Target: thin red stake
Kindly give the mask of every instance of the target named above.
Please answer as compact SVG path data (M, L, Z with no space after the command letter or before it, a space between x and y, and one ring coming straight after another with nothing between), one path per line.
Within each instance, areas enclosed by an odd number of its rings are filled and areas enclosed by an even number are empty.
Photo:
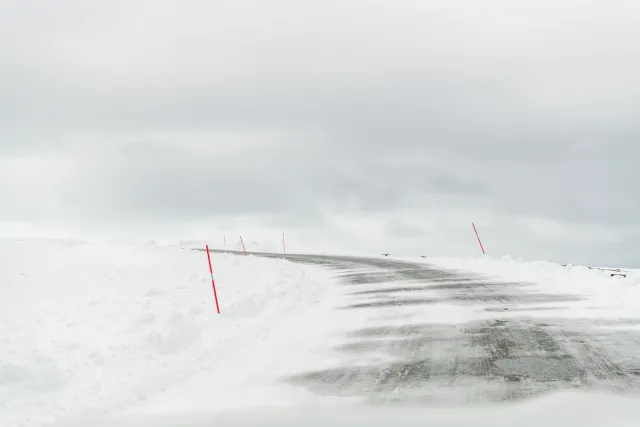
M478 240L480 246L483 254L486 254L484 249L480 238L474 223L472 223L473 228Z
M210 271L212 286L213 288L215 301L218 314L220 314L220 310L218 300L215 284L213 275L212 266L209 249L208 245L206 245L206 249L209 267Z
M283 251L284 252L286 253L285 235L285 234L284 232L282 235Z
M243 248L244 254L245 255L247 255L244 243L242 237L243 236L240 236L240 240Z

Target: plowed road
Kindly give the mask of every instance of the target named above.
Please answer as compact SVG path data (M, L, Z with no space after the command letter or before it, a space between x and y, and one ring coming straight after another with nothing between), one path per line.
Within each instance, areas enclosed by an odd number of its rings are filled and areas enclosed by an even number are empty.
M336 256L253 253L257 256L284 258L294 262L317 265L335 271L348 296L346 309L356 311L368 310L368 319L377 319L376 326L363 325L360 329L345 331L345 344L335 348L336 352L353 355L352 360L375 360L378 355L379 363L355 363L337 368L305 372L284 380L322 395L354 396L383 401L408 398L420 400L470 402L516 400L556 389L577 388L621 392L637 392L640 388L640 330L628 326L638 322L566 316L567 305L580 300L579 295L547 294L526 283L503 282L437 268L428 264L401 262L386 258L367 258ZM432 323L420 321L418 316L399 312L410 307L428 310L438 304L461 305L483 314L480 319ZM398 310L398 317L388 316ZM383 319L392 319L386 326Z

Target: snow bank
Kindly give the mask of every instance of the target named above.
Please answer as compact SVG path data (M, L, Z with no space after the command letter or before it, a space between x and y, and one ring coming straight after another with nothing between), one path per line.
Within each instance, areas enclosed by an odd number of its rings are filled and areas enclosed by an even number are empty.
M540 289L549 292L576 293L596 297L603 303L612 303L618 306L625 306L630 309L637 310L640 299L640 272L636 270L623 270L596 268L591 268L583 266L565 265L541 261L530 262L516 259L508 256L496 258L487 255L469 258L458 258L432 257L420 260L446 269L467 271L493 277L498 277L506 280L536 283ZM620 272L626 276L619 276Z
M119 410L136 404L172 385L211 368L224 366L249 341L257 339L308 305L315 304L327 277L316 277L318 270L281 260L213 254L213 264L222 315L216 314L205 252L152 245L92 245L87 243L37 240L2 240L0 246L0 426L36 426L46 422Z
M584 285L608 283L624 283L628 285L640 284L640 274L635 270L623 270L603 268L592 268L584 266L564 265L543 261L525 261L507 256L496 258L488 256L465 258L429 257L426 262L450 269L474 271L487 275L506 277L512 280L520 280L525 281L534 279L538 282L561 282L567 284L575 284L579 282L584 290ZM627 277L619 276L620 273ZM613 277L615 282L610 281Z
M222 412L183 412L159 416L122 417L91 423L91 427L241 427L296 427L300 426L317 427L333 426L340 427L417 427L422 426L473 427L600 427L604 425L611 427L636 427L640 409L636 399L627 398L605 394L592 394L564 391L505 405L467 406L462 410L458 407L375 406L363 407L340 405L324 406L320 405L285 408L264 408ZM87 423L75 423L59 427L86 427Z
M239 236L227 236L226 247L223 242L216 242L217 244L211 244L210 242L197 240L179 240L179 246L186 248L203 248L208 244L211 249L224 249L232 251L243 251L243 247ZM281 240L269 241L268 240L251 237L243 237L244 243L247 252L258 252L281 253L283 252L283 248Z

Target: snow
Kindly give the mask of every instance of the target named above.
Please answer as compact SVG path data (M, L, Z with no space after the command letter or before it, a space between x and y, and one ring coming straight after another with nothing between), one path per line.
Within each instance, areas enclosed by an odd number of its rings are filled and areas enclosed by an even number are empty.
M302 425L426 425L582 425L602 425L604 413L609 426L636 425L640 410L635 400L567 392L507 407L457 410L433 409L426 413L415 408L362 411L348 406L350 399L322 398L275 380L283 375L338 366L346 361L330 349L342 343L344 331L379 322L403 324L403 316L416 315L424 322L449 324L494 316L491 312L475 310L468 305L432 304L428 310L412 307L385 310L375 321L365 311L334 310L346 302L333 274L320 268L296 264L285 260L222 254L211 254L222 314L216 313L205 252L191 250L207 242L183 242L175 247L152 244L92 244L87 242L37 239L21 240L0 240L0 426L21 427L83 425L101 426L99 419L107 414L120 420L107 426L180 426L219 425ZM511 280L530 282L543 292L584 294L585 300L562 303L564 317L581 316L638 317L640 273L631 269L625 278L610 276L610 271L485 256L473 258L413 258L409 260ZM247 239L248 250L264 249L260 242ZM376 362L363 358L347 360L350 365ZM230 249L239 249L237 242L228 239ZM603 310L592 311L594 304Z
M569 304L571 310L565 312L565 316L575 316L583 314L579 307L592 307L596 305L605 310L590 311L590 316L609 316L637 318L640 298L640 271L633 269L615 269L570 265L563 265L542 261L525 261L507 256L496 258L487 255L467 258L433 257L418 260L446 269L476 273L486 276L499 278L510 281L529 282L535 285L537 290L552 293L576 294L586 297L584 302ZM625 277L617 275L624 273Z
M320 406L305 406L289 408L254 408L241 411L182 413L158 416L141 416L122 417L109 421L92 423L90 427L235 427L246 426L293 427L301 426L318 427L334 426L341 427L407 427L430 426L455 427L511 427L515 426L530 427L599 427L603 426L636 427L640 411L637 400L608 395L589 395L573 392L562 392L511 405L468 407L463 410L448 408L401 407L356 407L344 405ZM67 427L83 427L87 424L74 424Z
M138 405L167 388L208 372L218 381L225 370L235 372L253 356L268 357L269 349L278 347L264 345L272 333L313 315L319 301L330 301L326 273L283 260L212 254L222 315L216 313L206 255L202 252L151 245L93 245L85 243L33 239L0 241L0 413L0 426L34 426L46 422L105 413ZM298 327L297 339L303 333Z
M640 273L635 270L624 269L620 270L603 267L593 267L570 265L564 265L543 261L526 261L508 256L497 258L486 255L475 257L464 258L442 257L429 257L427 262L446 268L456 270L465 270L477 272L484 274L499 276L513 280L562 283L561 284L570 286L579 285L574 289L585 290L592 289L592 285L596 285L595 289L600 289L599 284L610 283L611 274L623 274L627 276L621 283L628 285L640 284Z

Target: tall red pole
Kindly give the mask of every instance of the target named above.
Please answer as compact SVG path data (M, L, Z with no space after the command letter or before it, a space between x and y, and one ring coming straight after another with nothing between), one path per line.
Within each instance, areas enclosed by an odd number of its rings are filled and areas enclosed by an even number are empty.
M247 255L245 246L243 241L242 236L240 236L240 240L243 248L244 254L245 255Z
M215 284L212 268L212 266L209 249L208 245L206 245L206 249L208 261L210 272L212 285L214 293L214 297L218 314L220 314L220 310L218 300Z
M483 254L486 254L484 249L480 238L475 225L476 224L472 223L473 228L478 240L480 246Z

